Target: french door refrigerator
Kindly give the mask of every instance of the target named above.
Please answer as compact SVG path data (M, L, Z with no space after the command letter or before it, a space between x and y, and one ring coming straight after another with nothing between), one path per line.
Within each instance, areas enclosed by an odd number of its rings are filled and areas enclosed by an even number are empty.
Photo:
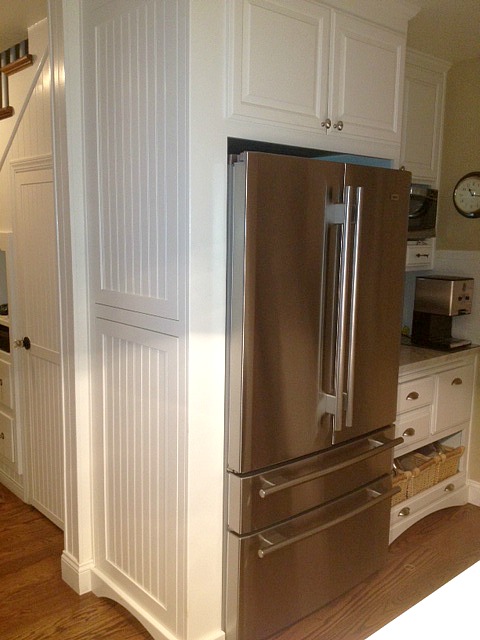
M227 519L225 577L225 627L228 640L262 640L324 605L383 566L388 548L393 446L402 441L393 439L395 415L410 179L408 172L248 151L230 160L229 208L226 419L227 429Z

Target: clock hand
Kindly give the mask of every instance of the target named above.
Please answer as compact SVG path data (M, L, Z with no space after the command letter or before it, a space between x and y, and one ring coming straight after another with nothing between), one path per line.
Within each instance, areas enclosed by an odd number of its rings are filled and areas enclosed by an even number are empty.
M480 194L476 193L469 188L468 190L469 190L470 195L472 195L474 197L480 197Z

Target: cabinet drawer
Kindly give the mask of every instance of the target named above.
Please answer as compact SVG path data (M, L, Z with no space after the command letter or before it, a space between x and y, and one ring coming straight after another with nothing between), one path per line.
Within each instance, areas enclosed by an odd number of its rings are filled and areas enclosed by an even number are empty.
M471 409L473 390L473 384L474 372L473 365L466 365L442 373L438 375L438 399L436 423L436 432L470 421Z
M0 456L1 456L14 463L13 438L13 422L11 418L0 412Z
M404 437L404 445L400 446L406 446L422 440L426 438L430 435L430 430L432 418L432 410L431 406L426 406L418 410L407 412L398 416L396 422L395 437Z
M434 394L434 377L428 377L399 384L398 391L397 412L398 414L431 404L433 402Z
M10 380L11 376L10 375L11 367L10 363L0 360L0 402L10 408L13 408L12 403L11 385Z
M422 513L424 509L428 509L437 501L447 500L460 489L465 486L465 473L459 473L434 486L420 493L415 497L395 505L391 512L391 526L398 525L401 521L416 520L418 515Z
M425 508L429 508L436 500L448 499L449 496L465 485L465 474L459 473L430 488L421 492L413 498L404 502L400 502L392 509L390 523L392 525L398 524L401 520L407 520L414 517Z
M407 268L416 268L420 267L427 268L432 268L433 262L433 246L429 245L408 244L407 249L406 264Z

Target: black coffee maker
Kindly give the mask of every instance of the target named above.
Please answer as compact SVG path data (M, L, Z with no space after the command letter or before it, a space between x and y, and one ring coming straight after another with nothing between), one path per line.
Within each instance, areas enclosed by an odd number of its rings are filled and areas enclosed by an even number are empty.
M416 277L416 283L411 340L413 344L448 351L469 346L471 341L459 338L452 338L452 317L471 313L474 279L457 276L435 276Z

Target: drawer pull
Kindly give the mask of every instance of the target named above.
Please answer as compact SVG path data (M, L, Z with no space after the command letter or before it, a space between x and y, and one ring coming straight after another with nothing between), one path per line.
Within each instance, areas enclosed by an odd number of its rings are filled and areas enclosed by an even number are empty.
M444 490L446 492L451 492L455 490L455 485L452 483L451 483L447 485Z
M402 435L405 437L411 437L415 435L415 429L411 427L409 427L404 431Z
M398 514L399 517L405 517L409 515L410 515L410 507L405 507L401 509Z
M0 435L0 439L4 440L5 438L5 436L3 432L1 432Z
M414 391L413 391L409 393L406 398L407 401L413 401L418 399L419 397L419 396L418 392Z
M463 384L463 380L461 378L457 377L452 380L451 385L461 385Z

